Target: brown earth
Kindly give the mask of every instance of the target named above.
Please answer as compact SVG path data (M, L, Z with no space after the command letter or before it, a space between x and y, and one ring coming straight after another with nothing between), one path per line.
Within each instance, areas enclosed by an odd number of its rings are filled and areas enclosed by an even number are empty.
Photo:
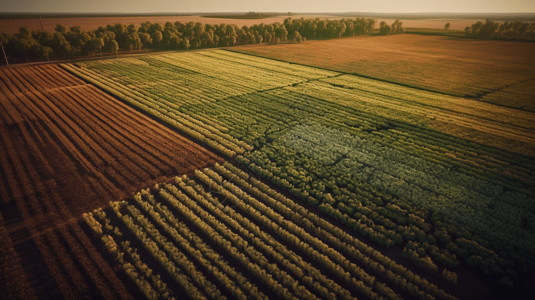
M93 30L101 26L118 23L139 25L144 22L148 21L152 23L179 22L185 23L190 22L199 22L207 24L234 24L238 26L250 26L261 23L270 24L278 22L281 23L289 16L278 16L260 19L242 19L216 18L196 16L131 16L127 17L88 17L66 18L41 18L42 23L45 31L53 31L57 24L61 24L68 27L75 26L79 26L85 30ZM447 22L450 22L450 30L461 30L479 20L473 19L436 19L402 20L404 27L442 29ZM41 30L41 24L38 18L33 18L29 19L0 19L0 33L16 33L22 25L33 30ZM325 15L296 15L291 18L301 18L341 19L342 17L329 16ZM383 20L390 24L394 22L394 19L377 19L376 27L378 28L379 24Z
M494 100L493 103L518 108L525 107L530 110L534 109L535 98L528 85L521 84L535 78L535 43L473 40L439 36L428 36L403 34L401 35L345 38L325 41L309 41L299 44L259 45L248 45L234 48L241 52L340 71L357 74L459 96L481 97L515 85L520 88L515 91L521 94L527 99L523 103Z
M485 20L473 19L402 19L400 20L405 28L422 28L439 29L443 29L446 23L450 23L450 27L449 30L464 30L466 26L470 26L478 21L483 21ZM377 19L377 23L378 25L382 20L389 24L393 23L396 19Z
M125 199L132 193L178 174L188 173L221 160L218 156L120 102L93 86L78 79L56 65L42 65L26 67L0 69L0 253L14 257L8 261L0 259L0 269L5 277L16 276L18 283L1 280L0 286L9 284L13 298L26 297L29 289L34 289L37 295L54 296L57 289L63 292L75 290L82 277L87 277L103 297L128 297L124 288L110 294L110 287L119 282L111 270L76 223L81 213L100 207L112 200ZM54 281L41 280L51 275Z
M249 26L262 23L266 24L270 24L278 22L282 23L287 16L279 16L260 19L240 19L218 18L195 16L134 16L130 17L91 17L69 18L42 18L41 20L45 31L53 31L57 24L61 24L67 27L78 26L85 30L92 30L96 29L100 26L104 26L117 23L128 24L133 24L137 26L144 22L148 21L152 23L179 22L185 23L192 22L200 22L206 24L234 24L238 26ZM7 33L13 33L18 32L20 26L25 26L33 30L41 30L41 23L37 17L32 19L6 19L0 20L0 32Z

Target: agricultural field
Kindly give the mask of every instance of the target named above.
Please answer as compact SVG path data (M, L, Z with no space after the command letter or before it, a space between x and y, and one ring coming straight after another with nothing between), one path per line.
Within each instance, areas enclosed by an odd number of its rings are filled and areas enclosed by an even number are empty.
M482 281L488 293L494 285L500 291L529 285L535 259L535 175L534 113L475 99L444 94L341 72L222 50L208 50L182 53L168 53L61 65L64 69L227 158L228 162L144 191L127 202L113 202L110 207L85 214L85 221L110 254L145 296L168 295L216 298L220 296L261 295L276 297L323 297L331 292L343 298L347 296L425 298L418 290L440 299L480 292L473 283ZM429 278L430 284L411 281L414 274L394 272L416 287L406 288L403 280L380 275L389 263L375 259L385 252L395 255L394 263ZM188 243L204 243L227 260L215 271L207 269L208 263L190 250L186 240L190 233L195 232ZM324 241L320 219L344 228L333 235L361 252L365 258L353 257L326 235ZM316 247L313 237L320 239L335 251L318 248L313 250L342 268L318 266L307 246ZM253 174L261 192L249 188L243 170ZM326 276L308 278L317 271L301 271L310 264ZM333 280L341 287L324 290L325 280ZM281 259L301 259L295 270ZM284 247L263 245L272 239L283 242ZM305 222L291 212L306 212ZM264 185L287 192L283 197ZM249 219L235 227L236 218ZM243 229L250 221L258 226ZM359 241L370 250L360 250ZM264 238L264 234L275 234L274 238ZM261 268L250 267L249 260ZM179 269L184 276L174 277ZM227 272L227 265L237 268ZM286 236L287 231L297 238Z
M233 48L145 54L119 58L0 68L0 298L193 299L467 299L518 298L534 291L535 271L535 108L533 98L535 74L534 47L528 43L477 41L415 35L351 38L295 44L242 46Z
M357 74L457 96L464 96L490 102L498 105L535 111L532 83L535 78L535 44L500 41L479 41L437 36L411 35L406 34L371 38L365 37L356 37L325 41L310 41L300 44L268 45L263 46L253 45L240 46L236 50L246 53L335 70L346 73ZM506 92L514 90L515 97L503 96L502 91Z
M398 299L402 297L454 299L451 295L342 230L318 215L281 194L229 163L196 171L193 178L184 175L165 185L137 193L131 201L112 202L109 209L99 209L84 215L85 221L106 248L147 298L193 298L263 299L267 297L275 299L349 299L354 297Z
M281 23L289 16L288 15L272 16L258 19L234 18L215 17L215 16L208 17L191 15L177 16L117 16L113 17L107 16L82 17L78 16L74 17L48 17L40 19L36 17L32 18L0 18L0 33L17 33L20 27L26 27L32 30L38 30L53 31L57 24L61 24L67 27L78 26L84 30L94 30L101 26L118 23L139 25L144 22L159 23L164 23L169 22L173 23L178 22L184 23L193 22L216 25L223 24L234 24L240 27L245 26L252 26L261 23L268 24ZM450 22L452 30L464 30L465 27L482 20L474 19L401 19L405 27L443 29L446 22ZM294 18L319 18L323 19L336 20L343 18L342 16L333 16L321 14L298 14L291 17ZM377 26L382 20L390 24L396 20L390 19L378 19Z
M158 182L166 182L178 174L193 174L194 170L211 165L220 160L218 156L122 103L93 86L68 73L57 65L43 65L28 67L6 68L0 70L0 168L1 222L0 229L2 288L9 287L5 295L25 298L32 288L37 295L53 296L57 285L66 297L73 296L71 287L83 282L81 273L71 266L75 260L100 287L105 286L99 278L98 269L113 276L110 268L77 224L80 215L104 205L113 200L124 199L134 192ZM45 280L47 272L52 275L53 280ZM118 279L109 277L113 284ZM67 276L73 280L70 286ZM3 279L15 281L5 283Z

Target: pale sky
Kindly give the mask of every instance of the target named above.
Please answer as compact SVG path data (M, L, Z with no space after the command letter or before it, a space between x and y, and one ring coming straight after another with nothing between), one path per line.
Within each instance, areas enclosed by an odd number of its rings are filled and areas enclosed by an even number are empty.
M161 12L246 12L250 11L263 12L390 12L398 13L417 12L535 12L535 0L320 0L267 0L261 1L239 0L109 0L0 0L0 12L111 12L138 13Z

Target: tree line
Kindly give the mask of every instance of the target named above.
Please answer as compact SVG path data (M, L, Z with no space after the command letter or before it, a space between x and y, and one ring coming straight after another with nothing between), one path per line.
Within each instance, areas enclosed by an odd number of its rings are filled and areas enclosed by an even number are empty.
M0 34L0 40L5 50L6 54L12 62L21 62L39 59L62 58L73 58L79 56L87 56L102 55L103 52L117 54L120 49L126 50L159 49L182 50L264 43L302 42L308 39L328 39L354 36L372 33L377 20L366 18L344 19L338 20L306 19L302 18L298 19L286 18L283 23L265 24L238 27L237 25L221 24L215 25L196 22L183 23L179 22L165 24L146 22L137 27L133 25L117 24L102 26L95 30L85 31L78 26L68 27L58 24L53 32L37 30L32 31L22 26L17 34ZM397 20L391 25L381 22L380 34L403 33L402 23Z
M535 23L528 23L517 21L500 23L487 19L485 22L479 21L465 28L465 35L470 38L493 39L535 40Z

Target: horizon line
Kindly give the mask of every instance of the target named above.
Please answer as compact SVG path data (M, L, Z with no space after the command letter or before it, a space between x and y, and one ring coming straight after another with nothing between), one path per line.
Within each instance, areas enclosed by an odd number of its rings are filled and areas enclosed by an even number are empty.
M445 11L425 11L403 12L385 12L363 11L336 11L300 12L302 11L297 12L271 11L196 11L156 12L158 11L150 12L104 12L92 11L86 12L64 11L49 11L45 12L31 11L2 11L0 14L23 14L21 13L30 14L160 14L164 15L175 14L218 14L241 13L245 14L250 13L283 14L535 14L535 11L528 12L510 11L499 11L501 12L493 11L465 11L461 12Z

